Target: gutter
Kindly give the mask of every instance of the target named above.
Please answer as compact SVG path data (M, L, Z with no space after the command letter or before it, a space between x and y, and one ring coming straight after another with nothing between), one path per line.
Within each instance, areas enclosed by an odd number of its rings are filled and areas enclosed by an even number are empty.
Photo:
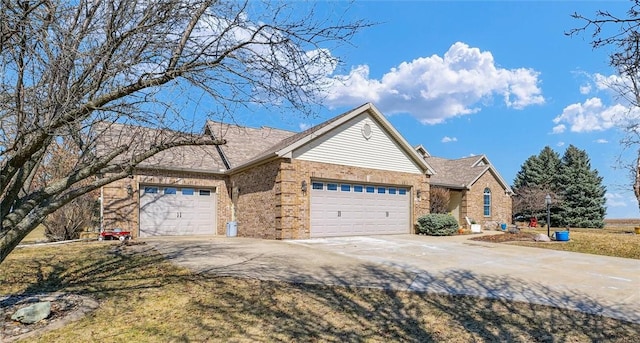
M249 168L263 164L279 158L283 158L286 156L281 156L276 153L271 153L249 161L239 166L229 170L224 173L229 175L233 174L249 169Z
M171 167L159 167L143 166L139 166L134 169L136 170L159 171L166 171L185 172L205 174L212 175L222 175L226 174L226 171L212 171L200 169L187 168Z
M470 188L465 185L450 184L438 183L430 182L430 185L433 186L441 187L458 190L470 190Z
M217 145L215 146L227 170L229 170L231 169L230 164L220 145Z

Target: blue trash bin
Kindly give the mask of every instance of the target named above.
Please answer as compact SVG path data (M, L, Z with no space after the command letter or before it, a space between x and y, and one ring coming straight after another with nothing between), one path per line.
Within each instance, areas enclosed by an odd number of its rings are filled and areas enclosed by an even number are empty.
M555 233L555 237L556 241L569 241L569 231L556 231Z

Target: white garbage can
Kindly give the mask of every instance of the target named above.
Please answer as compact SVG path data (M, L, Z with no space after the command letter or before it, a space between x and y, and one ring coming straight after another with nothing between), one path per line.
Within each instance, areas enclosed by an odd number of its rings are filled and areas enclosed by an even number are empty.
M230 221L232 222L227 222L226 227L226 236L229 237L236 237L237 235L237 222L235 221Z

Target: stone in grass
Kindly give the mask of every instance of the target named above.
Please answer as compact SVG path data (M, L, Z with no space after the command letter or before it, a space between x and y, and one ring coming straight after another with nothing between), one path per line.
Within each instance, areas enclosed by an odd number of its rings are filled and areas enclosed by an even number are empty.
M551 241L549 237L547 235L543 234L536 234L534 237L534 241L539 242L549 242Z
M15 312L11 317L12 320L18 321L24 324L31 324L36 323L43 319L47 318L51 312L51 302L40 302L20 309Z

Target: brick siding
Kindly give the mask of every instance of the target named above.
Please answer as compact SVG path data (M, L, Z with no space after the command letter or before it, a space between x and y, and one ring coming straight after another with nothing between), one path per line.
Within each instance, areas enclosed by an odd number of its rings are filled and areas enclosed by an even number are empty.
M280 159L232 176L231 180L241 186L236 212L238 220L238 235L243 236L274 239L302 239L310 237L310 194L311 180L341 180L369 184L403 185L409 187L414 196L411 222L415 222L416 217L429 212L429 188L428 177L424 175L371 169L299 160ZM304 194L301 189L302 180L306 182L308 189ZM415 197L417 189L421 191L421 200Z
M462 196L461 213L461 223L466 223L463 218L466 216L475 220L478 224L482 224L484 229L496 229L498 224L503 223L511 223L512 219L512 200L510 195L506 194L503 188L492 173L487 171L474 183L470 190L466 191ZM491 191L491 210L489 216L484 216L484 189L488 187Z
M303 179L311 188L311 180L342 180L367 184L402 185L411 188L412 200L412 215L411 222L415 223L418 216L429 213L429 189L428 176L417 174L387 171L299 160L278 159L229 176L157 171L144 171L131 178L120 180L103 187L104 209L103 226L108 229L119 227L133 232L138 237L139 225L139 184L205 187L216 187L218 196L216 233L223 236L226 231L226 223L236 219L238 227L238 236L268 239L302 239L310 237L310 191L302 193L301 186ZM127 185L131 185L134 194L129 196L126 190ZM421 194L420 200L416 196L418 189ZM238 195L232 199L234 188Z
M276 198L276 185L280 172L280 160L275 160L232 175L230 181L233 187L237 187L238 194L237 199L234 199L235 217L238 228L238 236L251 237L269 239L276 239L276 219L274 215L276 211L276 206L278 202Z

